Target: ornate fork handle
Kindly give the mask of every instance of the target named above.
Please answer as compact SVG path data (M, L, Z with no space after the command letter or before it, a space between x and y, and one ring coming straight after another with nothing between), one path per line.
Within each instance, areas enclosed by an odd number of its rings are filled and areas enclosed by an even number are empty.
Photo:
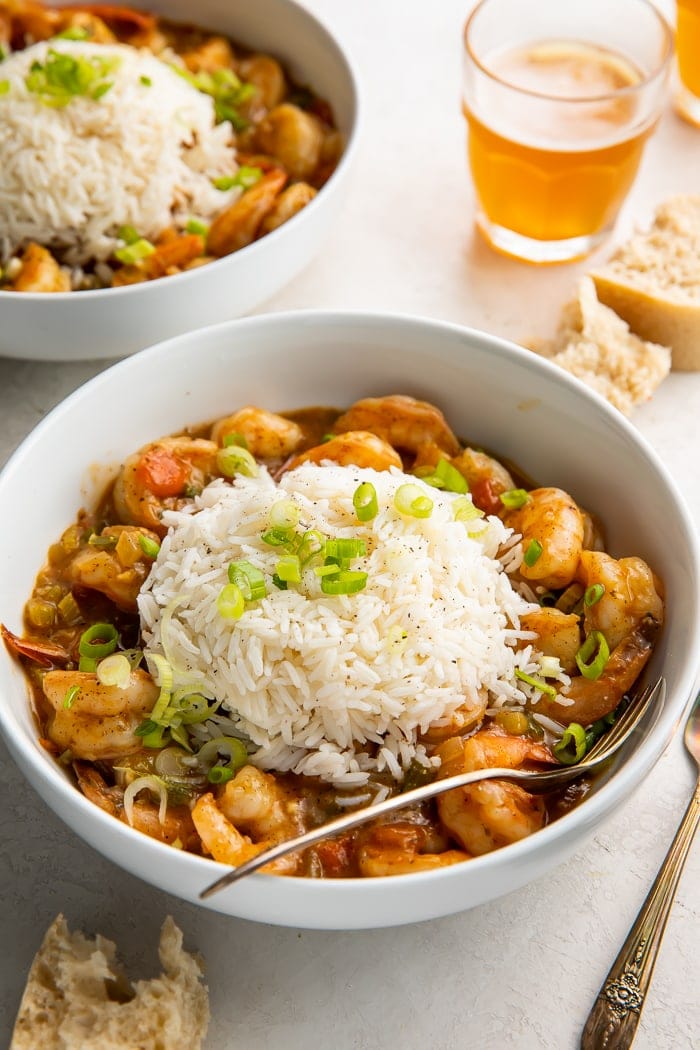
M586 1023L580 1043L581 1050L625 1050L630 1047L634 1038L669 914L681 873L700 820L700 781L699 781L669 850L646 899L600 991Z

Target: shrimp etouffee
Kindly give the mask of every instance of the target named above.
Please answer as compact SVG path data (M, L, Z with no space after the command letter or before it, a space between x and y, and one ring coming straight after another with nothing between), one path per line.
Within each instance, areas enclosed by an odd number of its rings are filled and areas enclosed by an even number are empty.
M664 621L663 587L646 562L629 551L619 559L606 552L596 508L578 506L574 496L559 488L533 485L517 468L459 440L438 408L405 395L362 399L345 411L312 408L280 414L249 404L212 423L153 441L129 456L96 507L82 511L50 549L27 604L22 634L3 628L5 643L25 669L41 744L91 802L144 835L235 867L269 847L355 808L437 778L484 768L539 769L577 762L613 722L652 654ZM350 740L352 783L296 765L301 749L265 751L225 695L216 697L180 661L166 635L187 595L179 594L162 612L160 649L154 649L141 604L179 519L189 521L224 499L233 500L258 476L274 497L292 477L328 477L339 467L349 470L357 489L344 506L344 535L328 536L306 524L287 497L273 503L260 541L274 561L269 575L254 566L254 552L233 561L206 617L208 624L242 624L264 601L288 601L307 574L332 609L334 602L351 616L371 573L365 543L352 537L353 521L369 525L387 515L435 529L446 506L456 543L478 545L487 521L506 539L491 561L502 559L511 590L524 610L508 643L514 661L511 685L505 691L483 681L457 698L447 717L419 720L391 758L379 761L388 739L372 732ZM265 869L273 873L324 878L400 875L461 863L529 836L579 802L591 787L585 779L548 797L497 779L457 789L286 857ZM398 650L385 663L401 678L414 638L392 628L387 641ZM399 483L391 507L382 506L389 476Z
M34 0L0 0L0 118L7 132L0 140L0 291L53 293L127 286L175 275L226 257L282 226L309 204L335 170L345 146L330 106L273 55L254 51L224 35L196 25L186 25L128 6L77 3L57 8ZM23 168L17 154L34 148L40 138L43 150ZM38 186L24 176L32 165L38 170ZM30 130L26 144L20 137Z

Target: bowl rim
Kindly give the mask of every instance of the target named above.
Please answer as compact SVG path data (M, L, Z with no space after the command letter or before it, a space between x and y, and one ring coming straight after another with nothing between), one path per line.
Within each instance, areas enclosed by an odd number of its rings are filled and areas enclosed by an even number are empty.
M108 385L115 372L140 368L140 361L156 360L205 336L209 339L258 328L284 330L288 325L344 328L355 325L378 329L420 328L428 339L429 335L455 336L507 361L528 362L537 371L542 371L580 400L586 401L645 455L675 501L675 510L687 541L695 577L700 576L700 539L681 491L660 457L644 436L604 398L549 361L508 340L464 325L419 315L358 310L304 309L240 318L193 330L157 343L106 368L63 399L30 432L11 455L0 473L0 496L25 457L60 417L70 413L73 404L87 399L104 384ZM670 741L700 682L700 666L691 656L700 654L700 594L695 593L691 641L682 675L672 698L668 694L653 726L607 782L571 810L531 836L469 861L467 867L472 877L503 865L516 864L523 856L545 853L550 844L575 838L586 826L593 830L617 804L622 803L654 765ZM42 754L38 742L13 726L8 707L0 703L0 731L26 779L39 778L52 795L60 794L77 815L84 814L86 821L68 825L93 848L101 850L88 830L90 821L96 822L115 842L131 843L141 855L154 849L153 857L183 866L183 872L201 877L203 888L229 867L206 857L180 851L146 836L102 811L79 792L48 754ZM397 884L397 877L318 879L258 874L249 877L259 886L282 882L291 902L303 899L312 885L314 894L324 898L370 895L377 886ZM465 865L460 864L401 876L401 886L445 883L462 878ZM157 885L155 864L152 881ZM226 901L225 893L215 900Z
M297 0L280 0L324 38L328 47L335 52L337 64L347 80L351 103L351 121L340 160L330 176L309 203L285 223L245 247L216 259L202 267L135 284L113 287L62 292L20 292L0 288L0 302L44 303L87 302L93 303L106 296L110 298L143 295L162 287L163 282L183 284L187 280L201 279L202 272L207 273L210 267L233 262L241 257L244 263L256 264L256 257L270 244L275 245L287 232L288 228L296 229L308 209L313 210L305 215L314 214L325 198L326 187L334 188L336 181L345 177L355 157L364 110L363 94L357 65L350 51L318 17ZM69 0L63 0L58 6L66 6Z

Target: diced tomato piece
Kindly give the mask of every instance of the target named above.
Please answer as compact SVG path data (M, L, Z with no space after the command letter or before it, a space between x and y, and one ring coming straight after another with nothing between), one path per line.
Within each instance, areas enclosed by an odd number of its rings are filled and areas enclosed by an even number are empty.
M323 840L315 846L315 852L320 862L325 876L330 877L341 877L348 874L353 855L353 835L347 835L336 839Z
M502 508L502 504L499 498L499 491L495 491L494 482L490 479L483 479L476 482L470 486L470 490L473 502L476 507L488 514L497 514Z
M186 462L166 447L160 446L155 446L144 453L136 469L136 477L139 484L146 490L159 497L176 496L182 494L190 475L190 467Z

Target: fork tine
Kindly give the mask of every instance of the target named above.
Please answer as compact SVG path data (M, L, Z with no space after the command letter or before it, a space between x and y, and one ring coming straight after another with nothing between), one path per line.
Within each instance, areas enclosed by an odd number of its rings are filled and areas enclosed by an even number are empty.
M620 717L605 734L600 737L586 755L586 760L596 759L617 745L620 740L632 733L642 720L652 701L657 695L664 678L659 677L655 682L645 687L638 695L633 697Z

